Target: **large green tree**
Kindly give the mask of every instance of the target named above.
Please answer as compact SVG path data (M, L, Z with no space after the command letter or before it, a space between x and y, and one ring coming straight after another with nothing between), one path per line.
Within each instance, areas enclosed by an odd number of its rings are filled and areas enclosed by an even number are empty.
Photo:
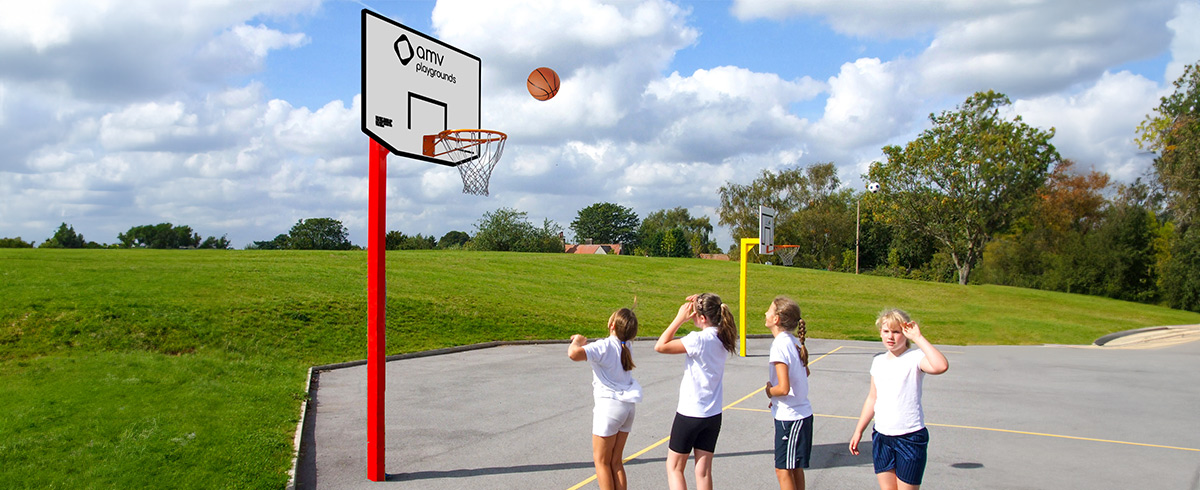
M575 220L570 223L569 227L574 232L576 243L584 243L588 239L597 244L631 244L637 239L637 229L640 223L639 217L632 209L612 203L603 202L594 204L580 210Z
M51 237L44 241L39 248L83 248L88 244L83 236L75 231L73 227L63 222Z
M348 238L348 231L339 220L331 218L310 218L299 220L291 229L288 234L288 240L289 248L301 250L351 250L352 245Z
M866 180L881 183L881 192L867 197L875 202L876 215L893 225L911 228L936 239L953 260L960 284L966 284L973 267L983 254L985 245L998 233L1004 232L1029 209L1050 168L1062 160L1051 141L1055 130L1044 131L1024 123L1019 115L1011 119L1001 117L1000 110L1012 103L1007 96L990 90L973 94L957 110L929 116L934 125L904 147L892 145L882 148L888 161L872 163Z
M1082 257L1091 252L1083 246L1085 237L1105 224L1106 210L1110 203L1105 195L1110 185L1110 176L1099 171L1081 172L1075 169L1075 162L1067 158L1055 167L1038 193L1030 212L1013 226L1011 233L997 236L987 246L978 271L981 282L1021 287L1068 290L1053 283L1068 284L1075 270L1055 270L1056 265L1068 264L1075 260L1088 261Z
M842 253L848 245L852 251L855 225L853 191L842 189L835 164L828 162L812 165L775 171L763 170L759 177L747 185L728 183L720 189L719 223L730 227L735 244L742 238L757 237L759 232L759 205L768 206L776 211L774 237L775 244L799 245L801 249L794 263L803 267L833 268L843 261Z
M528 214L511 208L501 208L493 212L485 212L483 216L476 224L476 232L469 246L474 250L555 253L563 253L565 249L559 237L562 231L561 227L548 219L544 220L542 228L538 228L528 221Z
M719 249L711 238L713 227L707 216L693 217L685 207L659 210L648 214L638 228L636 253L659 256L692 256L703 253L719 253ZM686 249L680 245L677 236L667 234L676 228L682 235L682 240L687 245ZM663 244L664 238L671 242L664 251Z
M1167 195L1169 209L1184 228L1192 223L1200 209L1200 63L1186 66L1182 76L1174 82L1175 91L1170 95L1161 98L1159 106L1138 127L1138 145L1157 153L1154 163L1155 174Z

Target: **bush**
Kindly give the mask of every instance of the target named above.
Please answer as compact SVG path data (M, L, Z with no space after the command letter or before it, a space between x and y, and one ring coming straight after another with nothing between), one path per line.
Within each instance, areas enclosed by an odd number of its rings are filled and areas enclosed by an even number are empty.
M482 251L498 251L562 253L566 250L559 236L563 229L548 219L544 220L542 228L537 228L528 221L527 213L508 208L501 208L493 212L486 212L476 225L477 232L466 248Z
M19 237L14 238L0 238L0 248L33 248L34 244L30 242L25 242Z
M1162 294L1168 306L1174 308L1200 312L1200 227L1192 226L1176 239L1171 249L1171 255L1165 262L1162 271L1160 282Z

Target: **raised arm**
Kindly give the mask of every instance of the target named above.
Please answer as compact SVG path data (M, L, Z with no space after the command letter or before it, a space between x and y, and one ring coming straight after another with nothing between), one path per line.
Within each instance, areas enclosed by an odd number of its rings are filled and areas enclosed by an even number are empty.
M903 326L902 333L910 340L926 355L920 362L919 366L922 371L931 375L938 375L947 371L949 366L947 358L922 335L919 325L915 322L910 322Z
M586 361L587 357L586 352L583 347L586 343L586 337L579 334L576 334L571 337L571 342L568 347L567 352L568 357L573 361Z
M686 350L681 339L676 339L675 335L679 327L685 322L692 319L695 315L694 302L694 296L689 296L687 302L680 306L676 316L669 326L662 333L656 343L654 348L656 352L668 354L685 354Z
M869 394L864 402L858 422L849 444L849 452L854 455L859 455L858 446L864 431L874 416L874 406L877 396L874 377L872 376Z

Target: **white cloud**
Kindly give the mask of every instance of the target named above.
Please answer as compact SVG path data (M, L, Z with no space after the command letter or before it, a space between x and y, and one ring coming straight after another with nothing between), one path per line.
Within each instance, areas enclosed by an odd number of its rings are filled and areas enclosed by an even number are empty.
M747 20L762 18L778 20L796 16L818 16L826 19L836 31L856 36L889 38L915 35L945 23L1007 9L1029 2L1021 0L1006 0L986 2L979 2L972 0L919 0L900 2L871 0L735 0L731 11L740 19Z
M1168 83L1177 79L1182 75L1186 65L1200 63L1200 9L1200 4L1195 2L1183 1L1179 5L1176 17L1170 20L1167 24L1173 34L1170 49L1172 58L1167 67L1165 76Z
M1174 9L1174 2L1154 1L1131 3L1118 0L1084 3L1056 2L1025 5L1006 11L954 22L940 27L935 38L919 59L923 75L922 86L932 92L970 93L981 89L994 89L1016 96L1037 95L1068 88L1077 83L1094 79L1109 67L1154 56L1171 40L1162 27Z
M829 79L830 94L827 98L824 115L812 130L820 146L828 148L856 148L867 146L877 149L909 125L913 118L916 106L907 75L901 62L885 62L872 58L843 64L838 76Z
M933 35L928 47L917 59L923 78L919 85L931 94L948 91L965 94L988 88L1019 96L1037 95L1068 88L1074 84L1094 79L1109 67L1155 56L1171 41L1162 26L1173 15L1179 0L1148 0L1133 2L1122 0L1061 0L1049 2L1010 0L983 2L968 0L925 0L906 2L878 0L736 0L732 11L742 19L766 18L779 20L803 15L824 17L837 32L869 39Z
M1044 129L1055 128L1056 134L1052 141L1062 156L1076 161L1077 167L1082 170L1092 169L1107 173L1118 181L1129 182L1141 176L1148 167L1151 157L1138 149L1133 142L1135 128L1157 104L1161 89L1156 83L1128 72L1105 74L1091 86L1075 95L1053 95L1023 100L1014 100L1013 111L1022 116L1026 123Z
M137 101L183 90L203 90L224 82L228 76L245 74L258 68L263 56L270 50L301 45L304 39L302 34L285 34L262 27L250 27L242 23L258 16L282 16L312 11L320 0L282 0L258 2L212 2L201 0L174 2L147 0L81 2L47 0L38 2L18 2L7 5L0 23L0 77L35 84L56 84L73 96L93 101ZM226 33L214 38L216 32Z

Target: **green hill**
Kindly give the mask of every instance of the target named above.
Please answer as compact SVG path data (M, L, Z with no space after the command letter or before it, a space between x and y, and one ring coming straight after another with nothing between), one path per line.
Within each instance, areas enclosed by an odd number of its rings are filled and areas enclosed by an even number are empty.
M0 445L0 480L14 487L220 487L275 488L284 486L308 366L366 358L366 252L80 250L0 249ZM388 354L496 340L565 338L574 333L602 336L609 313L620 307L636 305L643 336L659 335L688 293L715 292L738 311L738 263L634 257L427 251L388 253ZM750 264L747 318L748 333L766 333L760 317L775 294L787 294L800 303L812 337L875 340L874 315L884 307L903 307L919 320L926 335L939 344L1087 343L1109 332L1148 326L1200 323L1200 314L1101 298L995 286L963 286Z

